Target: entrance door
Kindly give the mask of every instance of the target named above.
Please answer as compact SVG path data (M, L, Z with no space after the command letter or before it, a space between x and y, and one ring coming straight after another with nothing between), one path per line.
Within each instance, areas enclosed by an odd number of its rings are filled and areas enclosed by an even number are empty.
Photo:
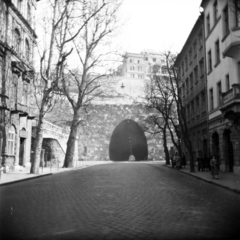
M233 146L232 142L231 141L231 131L229 130L225 130L224 133L224 139L225 145L224 143L225 149L224 148L225 156L225 163L228 167L229 172L233 172L234 161Z
M24 165L24 154L25 156L24 152L25 154L24 148L25 150L25 138L20 138L20 142L19 157L19 165L22 166Z

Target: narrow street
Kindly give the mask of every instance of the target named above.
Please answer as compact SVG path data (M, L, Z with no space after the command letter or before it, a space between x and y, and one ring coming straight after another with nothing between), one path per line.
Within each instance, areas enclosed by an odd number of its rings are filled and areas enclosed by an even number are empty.
M112 239L239 239L240 215L240 195L230 191L208 183L155 163L134 162L130 163L119 162L109 164L93 166L82 170L71 171L41 178L13 184L0 187L0 239Z

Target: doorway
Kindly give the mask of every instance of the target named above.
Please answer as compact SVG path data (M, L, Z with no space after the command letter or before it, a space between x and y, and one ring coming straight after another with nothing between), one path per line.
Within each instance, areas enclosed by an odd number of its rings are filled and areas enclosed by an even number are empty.
M19 155L19 164L20 166L24 166L25 160L24 162L25 158L24 160L25 156L25 140L27 139L23 138L20 138L20 142Z
M217 132L214 132L212 136L212 155L214 155L219 161L220 157L219 159L220 155L219 142L219 136Z
M224 147L224 151L225 165L226 165L228 170L230 171L228 172L233 172L234 162L233 145L231 139L231 131L228 129L226 129L223 134Z

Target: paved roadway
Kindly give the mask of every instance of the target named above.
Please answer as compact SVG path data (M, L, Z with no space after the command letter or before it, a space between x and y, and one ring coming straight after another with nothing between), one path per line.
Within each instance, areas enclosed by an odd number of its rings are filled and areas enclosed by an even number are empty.
M240 239L240 194L213 185L159 164L134 162L132 163L114 163L103 165L98 165L81 170L72 171L0 187L0 239L14 239L85 239L234 239Z

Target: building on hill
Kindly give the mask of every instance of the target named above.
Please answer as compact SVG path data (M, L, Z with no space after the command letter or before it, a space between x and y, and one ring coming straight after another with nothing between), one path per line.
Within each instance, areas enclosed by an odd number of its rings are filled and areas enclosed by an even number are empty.
M240 1L235 1L231 0L225 1L207 0L203 0L201 6L204 10L205 34L206 48L207 78L208 104L210 149L212 154L216 156L220 162L220 169L224 171L236 172L240 173Z
M166 70L165 71L164 65L165 67L165 58L159 53L148 50L146 50L138 54L136 53L128 53L128 52L123 55L123 63L121 66L121 76L126 77L124 78L144 79L149 78L150 75L152 71L152 67L155 65L159 65L162 73L164 74Z
M195 161L201 151L206 157L208 153L208 145L207 104L207 86L205 66L205 56L204 33L204 17L202 14L197 20L188 37L182 49L178 55L175 64L180 70L181 83L180 86L180 96L182 100L184 106L186 110L186 116L187 124L189 128L189 134L192 144L194 153ZM188 155L185 147L183 144L183 150L187 158Z
M32 121L33 117L30 110L30 99L29 94L30 88L30 84L33 78L34 69L33 64L33 51L36 40L36 35L34 31L35 25L34 12L36 8L36 0L26 1L28 0L0 0L0 97L1 101L0 106L0 139L1 165L4 166L24 166L30 159Z

